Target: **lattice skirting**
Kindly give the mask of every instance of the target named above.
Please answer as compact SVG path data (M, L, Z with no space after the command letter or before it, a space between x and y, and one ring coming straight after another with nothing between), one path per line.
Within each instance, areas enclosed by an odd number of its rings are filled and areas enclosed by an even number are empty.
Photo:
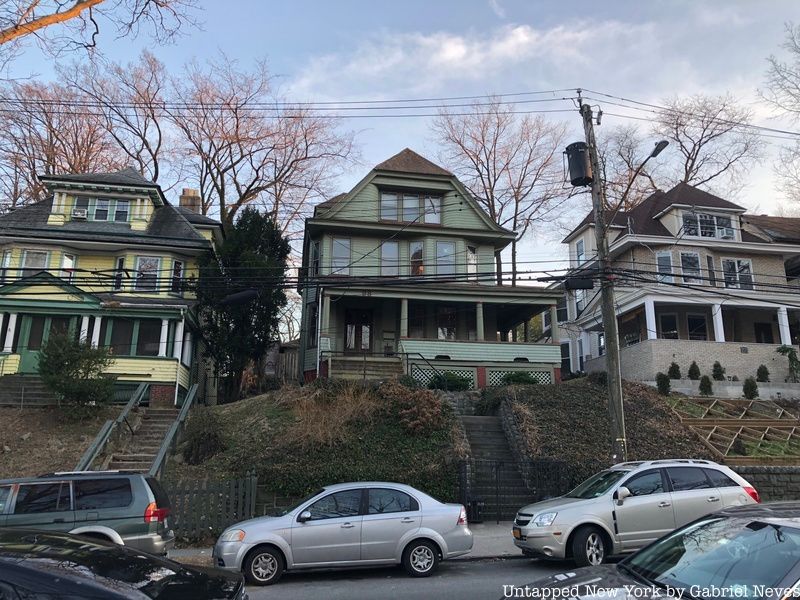
M429 368L420 367L416 365L412 365L411 372L412 377L423 386L427 386L437 372ZM441 372L451 373L468 380L472 389L476 388L476 374L475 369L465 368L437 368Z
M488 386L498 386L503 385L505 376L511 373L525 372L530 374L540 384L552 384L552 374L548 371L539 371L518 369L516 370L489 370L487 376L487 382Z

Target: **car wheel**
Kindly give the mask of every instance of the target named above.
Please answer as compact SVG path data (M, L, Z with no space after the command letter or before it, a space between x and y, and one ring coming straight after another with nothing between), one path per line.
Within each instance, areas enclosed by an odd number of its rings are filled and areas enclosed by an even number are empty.
M279 580L282 575L285 568L283 557L278 551L272 548L266 547L253 551L247 558L243 569L245 578L248 583L261 586L274 584Z
M414 577L426 577L430 575L437 569L439 561L439 552L435 545L430 542L423 540L411 542L406 548L403 555L403 565L407 573Z
M595 527L584 527L577 532L574 537L572 543L572 552L575 563L579 567L600 565L605 561L607 553L606 545L601 531Z

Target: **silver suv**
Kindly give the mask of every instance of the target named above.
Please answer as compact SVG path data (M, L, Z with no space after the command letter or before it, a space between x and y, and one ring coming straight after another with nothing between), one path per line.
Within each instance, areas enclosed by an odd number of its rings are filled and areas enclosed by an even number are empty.
M512 530L515 545L530 557L573 558L578 566L599 565L610 555L632 552L671 531L709 513L728 507L761 502L755 487L729 468L710 461L679 459L621 463L596 474L565 495L523 507L517 513Z

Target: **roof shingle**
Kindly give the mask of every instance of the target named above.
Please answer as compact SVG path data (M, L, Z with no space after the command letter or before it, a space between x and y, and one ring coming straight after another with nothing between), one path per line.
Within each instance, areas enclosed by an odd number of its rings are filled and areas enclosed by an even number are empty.
M406 148L400 152L375 166L373 170L400 172L405 173L430 175L452 177L452 173L427 159L410 149Z

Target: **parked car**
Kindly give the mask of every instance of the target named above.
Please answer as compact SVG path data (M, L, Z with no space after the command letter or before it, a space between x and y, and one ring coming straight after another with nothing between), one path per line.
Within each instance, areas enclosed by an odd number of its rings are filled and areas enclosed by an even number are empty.
M384 482L360 482L331 485L308 497L278 517L261 517L238 523L224 531L214 547L213 554L216 566L243 572L248 582L258 585L267 585L277 582L285 570L397 564L402 564L410 575L418 577L428 576L435 571L440 561L471 552L473 542L472 534L467 524L465 507L457 504L445 504L410 486Z
M515 544L525 555L564 559L572 557L578 566L599 565L611 555L632 552L673 530L720 508L761 502L755 487L729 468L707 460L657 460L652 461L622 463L596 474L565 495L521 508L516 515L512 531Z
M172 561L108 542L96 541L80 536L35 530L0 528L0 599L74 599L121 600L152 599L247 600L242 575L218 569L188 567Z
M113 471L90 471L51 474L33 478L0 480L0 527L19 527L65 532L133 547L154 554L164 555L174 543L174 534L169 525L170 500L156 479L140 473Z
M800 581L800 502L736 506L705 516L669 534L617 564L588 567L546 577L528 585L529 589L550 589L549 594L556 594L559 588L570 591L570 597L591 597L600 589L606 598L648 598L657 594L662 598L792 598Z

